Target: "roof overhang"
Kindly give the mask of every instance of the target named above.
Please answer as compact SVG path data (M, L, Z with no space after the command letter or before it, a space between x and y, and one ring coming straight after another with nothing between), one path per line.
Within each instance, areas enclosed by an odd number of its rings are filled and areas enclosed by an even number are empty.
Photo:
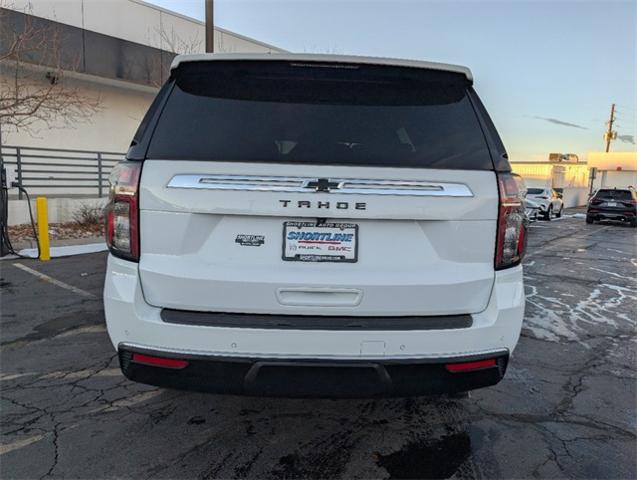
M470 69L463 66L433 62L377 57L353 56L321 54L262 53L207 53L203 54L191 54L179 55L174 58L171 65L171 70L176 69L180 64L188 62L215 61L279 61L332 63L378 65L405 67L452 72L463 74L469 82L473 83L473 77Z

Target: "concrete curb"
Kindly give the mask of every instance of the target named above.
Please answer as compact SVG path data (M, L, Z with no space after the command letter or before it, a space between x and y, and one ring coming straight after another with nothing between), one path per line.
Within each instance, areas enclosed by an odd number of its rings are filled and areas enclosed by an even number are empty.
M80 245L71 245L55 247L51 247L51 258L55 258L101 252L107 250L106 244L102 242L103 243L95 243ZM37 259L38 252L37 248L29 248L17 251L20 256L35 259ZM7 255L7 256L0 258L0 260L9 260L18 259L22 257L11 255Z
M61 257L106 251L107 247L105 243L94 243L90 244L61 246L59 247L51 247L51 258ZM38 253L37 248L33 248L29 249L24 249L19 251L18 253L23 256L27 256L33 258L37 258Z

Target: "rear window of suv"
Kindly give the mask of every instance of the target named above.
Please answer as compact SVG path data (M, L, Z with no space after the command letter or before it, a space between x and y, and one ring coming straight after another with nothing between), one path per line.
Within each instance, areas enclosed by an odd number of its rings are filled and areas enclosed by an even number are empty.
M536 195L541 194L545 192L545 190L540 188L528 188L527 193L527 194Z
M306 163L312 164L494 170L485 138L468 95L471 85L461 73L411 68L364 65L279 62L215 61L184 63L174 73L174 86L167 100L150 141L147 158L179 160L205 160L241 162Z
M632 192L629 190L623 190L610 189L606 190L599 190L595 196L596 198L601 199L626 200L632 199Z

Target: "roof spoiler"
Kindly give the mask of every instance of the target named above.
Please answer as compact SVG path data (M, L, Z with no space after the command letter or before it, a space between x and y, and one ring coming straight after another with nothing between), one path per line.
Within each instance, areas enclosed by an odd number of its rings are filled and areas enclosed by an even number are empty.
M215 61L281 61L304 62L315 62L341 64L353 64L380 65L415 68L459 73L464 75L470 83L473 83L473 75L469 68L457 65L423 61L377 57L353 56L321 54L262 53L205 53L203 54L191 54L179 55L174 58L171 65L171 71L178 68L180 64L188 62Z

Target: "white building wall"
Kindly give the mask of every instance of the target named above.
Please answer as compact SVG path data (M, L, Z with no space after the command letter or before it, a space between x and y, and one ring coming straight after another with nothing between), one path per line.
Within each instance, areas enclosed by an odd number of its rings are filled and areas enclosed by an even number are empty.
M550 188L561 188L563 192L563 196L564 204L567 208L585 205L588 199L588 174L589 170L587 164L581 163L522 162L521 162L512 162L511 165L513 172L519 174L524 180L527 187Z
M587 204L589 196L588 194L589 192L588 188L582 187L565 187L563 190L563 200L565 208L569 208L581 206L585 206Z
M48 198L48 224L65 223L73 220L77 212L86 207L102 209L105 205L107 199L91 198ZM12 226L17 225L30 223L29 206L26 199L20 200L12 198L8 204L8 225ZM31 212L33 213L35 221L37 221L36 204L35 198L31 198Z
M156 93L156 89L120 82L101 80L93 77L71 78L67 76L64 81L73 87L77 87L84 96L100 99L101 111L86 122L66 125L62 119L54 123L53 128L44 123L36 123L27 131L3 130L3 145L118 152L126 152L133 135ZM4 81L3 74L0 72L0 81Z
M190 53L203 53L205 46L204 22L199 21L139 0L14 0L6 7L65 24L161 49L170 50L163 40L160 32L170 36L174 32L184 44L194 47ZM275 47L224 29L215 27L215 50L230 52L259 52L267 53L283 51ZM185 53L183 50L176 53Z
M589 166L584 163L560 163L538 162L511 162L512 171L523 177L528 186L562 188L567 188L588 187Z
M602 170L597 172L597 175L593 183L593 189L597 190L601 188L625 188L631 186L637 189L637 171L614 171Z
M589 165L597 169L596 176L592 187L596 190L603 187L611 187L624 188L630 186L637 188L637 151L628 151L624 152L589 152Z

